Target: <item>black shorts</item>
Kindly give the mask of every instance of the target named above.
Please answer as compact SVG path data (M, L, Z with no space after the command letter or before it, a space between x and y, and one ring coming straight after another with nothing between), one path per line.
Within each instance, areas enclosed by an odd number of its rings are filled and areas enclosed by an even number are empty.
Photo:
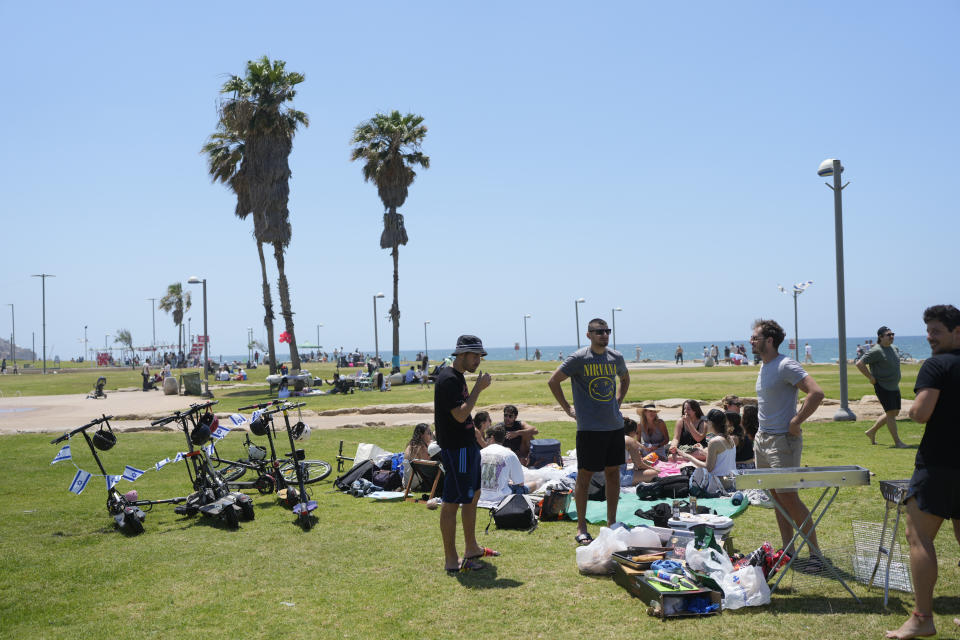
M901 395L899 389L895 390L888 390L875 383L874 387L875 393L885 411L900 410L901 408Z
M922 511L946 519L960 520L960 477L957 470L943 467L917 466L911 479L907 495L916 499L918 508Z
M605 431L577 431L576 438L577 462L579 469L595 472L600 472L609 467L617 467L625 463L625 450L624 429Z
M479 491L481 484L481 459L480 450L477 444L457 449L442 449L440 454L445 473L442 497L444 502L463 504L468 504L473 502L475 494Z

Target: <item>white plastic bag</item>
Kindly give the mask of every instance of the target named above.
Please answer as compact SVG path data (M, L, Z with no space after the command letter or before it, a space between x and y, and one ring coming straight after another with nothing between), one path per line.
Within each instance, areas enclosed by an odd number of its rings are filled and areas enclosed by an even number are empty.
M746 606L760 606L770 603L770 591L762 570L757 566L748 566L727 574L717 581L724 593L722 604L723 609L736 609Z
M713 577L717 582L721 581L713 574L718 573L722 576L733 572L733 568L732 563L726 553L710 547L700 550L696 549L695 545L695 541L691 540L687 545L685 552L685 558L688 565L692 569L701 573L705 573Z
M621 525L614 529L606 527L601 528L597 537L588 546L581 546L576 549L576 562L581 573L603 575L613 573L617 562L612 559L612 553L619 551L624 551L629 545L630 531Z
M660 547L661 543L660 536L649 528L645 526L637 526L630 530L628 540L630 547Z
M366 443L359 443L354 459L354 466L368 459L375 459L387 453L385 450L374 444Z

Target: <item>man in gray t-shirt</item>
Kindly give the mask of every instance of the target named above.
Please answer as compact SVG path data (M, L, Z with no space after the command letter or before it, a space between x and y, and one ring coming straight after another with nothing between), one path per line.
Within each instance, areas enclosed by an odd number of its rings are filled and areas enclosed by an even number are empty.
M552 375L548 384L558 403L568 415L577 421L577 451L578 471L575 494L578 519L578 533L575 540L581 545L589 544L592 538L588 532L585 516L590 481L594 473L603 471L606 482L607 518L608 526L617 521L616 514L619 495L619 468L625 461L625 446L623 422L620 406L626 394L630 380L624 359L620 353L607 348L610 330L604 320L596 318L588 323L587 337L590 345L571 354ZM570 378L574 404L572 408L563 393L562 382Z
M760 426L754 442L754 448L757 468L787 468L800 466L802 447L802 424L822 402L824 395L818 384L809 376L798 362L779 353L779 347L785 337L782 327L773 320L757 320L754 324L751 342L754 354L758 355L762 362L757 379L758 414ZM789 544L793 536L794 528L781 510L785 511L798 527L808 519L809 511L795 489L770 490L772 497L779 507L775 512L784 548ZM820 554L816 536L809 523L803 530L810 540L812 558L801 567L816 572L822 565L813 554ZM798 390L807 394L801 409L796 409ZM794 549L790 548L786 551L793 555Z
M890 431L896 448L908 448L899 438L896 419L901 407L901 398L899 384L901 376L899 351L893 344L895 334L885 325L878 329L878 343L867 351L856 363L857 368L872 384L879 401L884 410L884 414L878 418L874 425L865 432L872 444L876 444L876 433L885 423Z

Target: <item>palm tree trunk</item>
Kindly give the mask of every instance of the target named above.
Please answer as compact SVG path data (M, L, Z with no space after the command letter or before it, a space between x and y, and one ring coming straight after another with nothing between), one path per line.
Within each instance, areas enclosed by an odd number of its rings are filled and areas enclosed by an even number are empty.
M288 282L285 274L284 249L282 243L276 242L274 245L274 253L278 271L278 286L281 305L281 314L284 318L286 330L290 337L289 344L290 349L291 367L293 373L299 373L301 366L299 354L294 331L293 313L291 309Z
M274 339L274 329L273 325L274 315L272 309L272 299L269 282L267 274L263 249L263 243L258 240L257 245L259 258L261 267L262 283L263 303L265 312L264 323L267 334L267 338L269 361L269 369L271 375L277 373L276 354Z
M399 371L399 321L400 313L398 301L398 245L394 244L392 248L393 270L393 301L390 312L393 330L392 334L393 340L392 353L393 357L392 360L393 364L392 371Z

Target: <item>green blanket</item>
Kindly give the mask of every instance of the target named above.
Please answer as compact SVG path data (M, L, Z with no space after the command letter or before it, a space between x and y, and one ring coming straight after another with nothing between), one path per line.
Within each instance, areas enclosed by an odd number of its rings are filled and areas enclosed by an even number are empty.
M672 500L663 499L653 500L641 500L634 494L621 494L618 504L617 513L617 520L631 526L642 525L653 526L653 522L635 515L637 510L645 511L651 509L656 503L663 502L672 503ZM739 515L748 508L749 503L746 499L738 506L733 505L731 498L716 498L710 499L702 498L697 501L698 505L714 509L717 514L733 518ZM606 501L588 501L586 516L587 521L593 524L606 522ZM567 517L572 520L576 520L577 514L574 506L571 502Z

